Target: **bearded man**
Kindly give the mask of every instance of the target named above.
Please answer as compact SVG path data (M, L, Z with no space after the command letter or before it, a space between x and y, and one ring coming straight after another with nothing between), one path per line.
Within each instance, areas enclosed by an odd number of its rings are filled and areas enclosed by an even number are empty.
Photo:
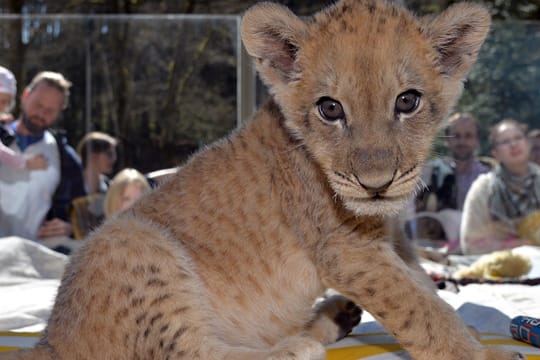
M496 162L490 158L477 156L480 129L478 121L474 116L468 113L456 113L450 117L444 130L445 142L450 156L437 157L425 164L422 176L423 186L415 200L416 213L409 222L407 229L412 237L418 239L420 244L426 243L431 247L444 247L448 253L460 253L459 244L459 230L464 201L471 185L478 176L491 170Z
M36 75L24 90L21 96L21 112L19 118L8 125L14 134L14 138L9 147L17 153L30 157L41 154L47 159L48 165L44 170L9 169L0 164L0 236L17 236L29 239L36 239L38 230L45 216L51 205L52 197L60 179L60 164L58 148L54 137L48 130L57 120L68 104L71 84L61 73L45 71Z

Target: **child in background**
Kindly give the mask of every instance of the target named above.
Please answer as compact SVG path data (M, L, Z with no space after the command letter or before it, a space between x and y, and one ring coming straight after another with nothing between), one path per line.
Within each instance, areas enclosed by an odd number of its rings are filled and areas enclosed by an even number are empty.
M144 175L135 169L131 168L126 168L118 173L112 180L107 191L104 205L106 218L109 218L115 214L125 210L131 206L139 198L146 192L151 189L149 184Z
M48 167L47 160L42 155L38 155L28 158L18 154L8 147L10 141L15 140L13 135L9 128L4 128L4 123L10 122L14 119L10 113L14 106L16 93L16 81L12 73L7 69L0 66L0 133L1 137L0 146L0 164L4 164L15 169L44 170Z
M5 124L9 123L14 120L13 116L10 112L13 108L15 104L16 88L16 81L11 71L4 67L0 66L0 123Z

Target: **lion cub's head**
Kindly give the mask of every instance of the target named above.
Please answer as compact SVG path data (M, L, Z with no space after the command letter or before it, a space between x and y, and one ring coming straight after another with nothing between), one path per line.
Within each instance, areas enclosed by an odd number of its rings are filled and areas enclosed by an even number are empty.
M489 29L490 18L486 9L477 4L455 4L437 17L417 18L396 4L372 0L343 0L305 21L297 17L285 7L270 3L261 3L248 10L243 19L242 37L248 53L255 58L257 69L286 117L286 125L293 136L299 139L327 176L331 187L349 209L358 214L382 214L395 213L417 187L418 176L439 125L461 93L463 81L473 63Z

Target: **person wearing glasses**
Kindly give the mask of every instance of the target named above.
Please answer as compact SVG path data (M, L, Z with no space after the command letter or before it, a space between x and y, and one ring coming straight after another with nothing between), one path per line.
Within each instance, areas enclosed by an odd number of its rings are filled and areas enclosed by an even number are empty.
M110 180L108 176L113 172L117 157L116 147L118 143L117 139L105 133L97 131L93 131L86 134L77 145L77 151L82 161L84 182L87 195L73 200L70 216L73 227L73 236L77 239L83 239L90 231L94 229L102 223L105 217L104 210L104 203L105 195L109 186Z
M77 151L82 161L84 172L84 178L86 190L89 195L97 193L106 193L110 179L108 177L113 171L117 156L116 150L117 144L117 140L113 137L105 133L97 131L93 131L86 134L80 141L77 146Z
M527 244L540 244L538 237L540 233L540 167L530 161L531 145L527 137L527 126L513 119L504 119L490 128L489 143L492 149L492 154L499 164L491 172L479 176L472 185L465 200L463 216L460 232L461 246L464 254L482 254Z

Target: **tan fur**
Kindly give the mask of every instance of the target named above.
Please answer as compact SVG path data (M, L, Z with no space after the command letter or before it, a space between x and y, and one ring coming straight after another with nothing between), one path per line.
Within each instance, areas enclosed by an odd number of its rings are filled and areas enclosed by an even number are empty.
M46 332L35 353L16 354L14 358L96 359L325 359L324 344L334 341L358 320L359 313L341 297L334 297L312 310L313 301L328 288L334 288L373 314L417 360L506 360L522 358L516 353L483 347L471 337L461 319L397 256L386 230L386 215L396 214L417 186L419 172L437 128L460 94L463 80L473 63L490 25L488 12L480 5L464 4L454 6L439 16L420 20L398 6L379 1L344 0L304 22L282 6L261 2L245 14L242 30L243 41L273 97L246 127L195 155L173 179L138 202L134 208L105 224L87 240L86 246L74 256L65 274ZM413 88L421 95L419 107L409 114L396 112L397 96ZM340 102L346 115L334 120L324 120L318 105L324 96ZM326 102L326 114L339 109ZM339 324L345 315L351 317L348 325Z

